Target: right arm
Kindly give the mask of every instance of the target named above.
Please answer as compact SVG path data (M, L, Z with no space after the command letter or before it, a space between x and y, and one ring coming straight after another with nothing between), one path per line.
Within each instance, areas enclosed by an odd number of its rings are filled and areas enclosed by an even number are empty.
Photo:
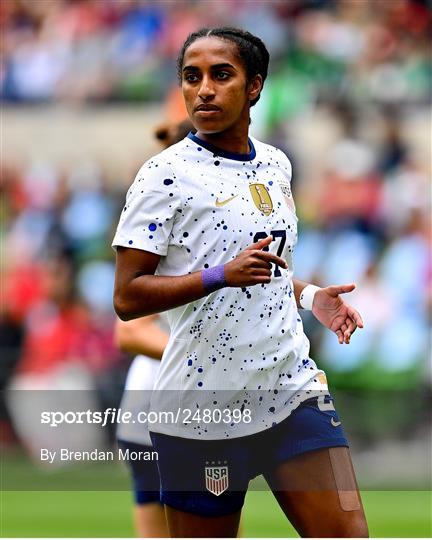
M201 298L206 295L200 272L175 277L161 276L155 276L154 273L159 262L161 256L145 251L128 248L117 247L116 270L114 293L114 308L121 320L126 321L177 307Z
M114 305L117 315L125 321L174 308L198 300L208 294L203 284L202 275L200 271L180 276L155 276L154 274L160 259L159 255L145 251L122 247L118 246L117 250L115 287L114 294ZM272 242L273 237L270 236L251 245L232 260L224 265L224 270L226 286L235 287L244 287L271 282L271 262L283 268L287 267L286 261L268 251L262 250Z

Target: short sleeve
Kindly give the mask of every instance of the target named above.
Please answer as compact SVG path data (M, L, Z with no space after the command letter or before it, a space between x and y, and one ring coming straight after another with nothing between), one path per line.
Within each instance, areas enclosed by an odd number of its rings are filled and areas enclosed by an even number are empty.
M173 228L176 212L181 206L181 199L176 178L170 167L161 161L153 159L145 163L139 171L126 196L126 202L121 215L115 236L112 243L113 248L120 246L148 251L163 256L167 254L170 236Z
M284 152L278 149L278 162L280 170L283 172L283 176L278 179L278 183L283 194L286 203L288 207L293 213L297 220L296 210L291 187L292 173L292 167L291 163L289 159Z
M278 158L280 158L280 166L286 177L286 180L290 183L291 183L292 175L292 166L290 161L288 157L282 150L278 149Z

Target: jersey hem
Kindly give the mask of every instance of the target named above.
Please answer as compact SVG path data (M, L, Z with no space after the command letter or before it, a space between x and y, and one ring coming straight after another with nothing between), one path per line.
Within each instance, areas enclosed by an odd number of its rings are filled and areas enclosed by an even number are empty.
M152 243L148 243L143 237L135 236L128 235L127 237L117 236L114 237L111 247L115 252L117 246L128 248L136 249L153 253L162 256L167 256L167 248L168 247Z
M218 435L214 435L203 433L203 428L201 428L199 433L194 436L188 431L179 425L172 429L161 424L153 424L152 429L148 429L150 433L157 433L180 438L196 440L228 440L245 437L257 434L272 428L275 424L279 424L285 420L305 401L311 398L329 394L328 388L324 388L320 390L307 390L307 386L296 390L297 394L292 399L293 403L288 407L281 410L279 414L273 416L272 424L264 426L258 429L256 425L251 423L250 428L242 430L241 433L237 434L222 432ZM222 429L226 424L221 424ZM306 391L310 392L306 395ZM241 424L244 426L248 424Z

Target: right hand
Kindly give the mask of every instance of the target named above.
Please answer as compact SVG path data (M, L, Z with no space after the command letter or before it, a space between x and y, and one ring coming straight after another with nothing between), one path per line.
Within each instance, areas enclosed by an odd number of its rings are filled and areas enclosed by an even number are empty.
M262 250L273 241L272 235L267 237L249 246L234 259L224 265L225 279L229 287L242 287L251 286L263 283L267 284L271 282L272 268L271 262L285 269L289 267L285 260L268 251Z

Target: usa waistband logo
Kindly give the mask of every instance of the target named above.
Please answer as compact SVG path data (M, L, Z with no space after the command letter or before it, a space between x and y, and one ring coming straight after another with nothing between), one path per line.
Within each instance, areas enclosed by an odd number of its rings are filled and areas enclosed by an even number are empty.
M221 495L225 491L228 489L229 483L228 466L205 466L205 478L206 486L207 490L217 496Z

